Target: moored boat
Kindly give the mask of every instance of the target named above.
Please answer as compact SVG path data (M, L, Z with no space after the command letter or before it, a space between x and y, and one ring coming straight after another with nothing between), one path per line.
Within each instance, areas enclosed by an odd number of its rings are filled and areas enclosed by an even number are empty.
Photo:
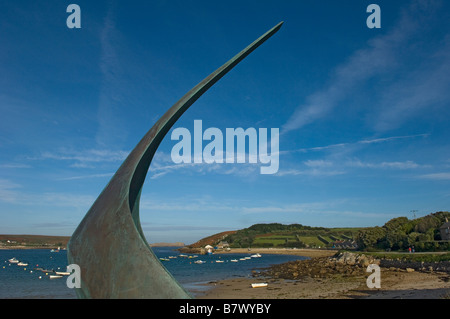
M266 287L269 285L266 283L253 283L251 284L252 288L254 288Z

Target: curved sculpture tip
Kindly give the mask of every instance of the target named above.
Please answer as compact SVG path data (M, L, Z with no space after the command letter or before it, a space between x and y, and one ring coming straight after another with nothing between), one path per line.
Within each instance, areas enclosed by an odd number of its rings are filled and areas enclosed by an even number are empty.
M132 151L94 203L73 234L68 244L68 264L79 264L81 272L81 288L76 288L78 297L85 298L190 298L190 296L165 268L148 245L141 227L139 217L139 201L144 181L152 159L163 138L178 119L193 103L215 83L254 50L279 30L283 22L280 22L193 88L168 110L153 126Z

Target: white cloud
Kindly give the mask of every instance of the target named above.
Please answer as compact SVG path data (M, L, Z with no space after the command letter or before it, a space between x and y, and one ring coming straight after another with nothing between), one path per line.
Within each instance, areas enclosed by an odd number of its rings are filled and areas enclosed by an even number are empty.
M364 162L358 159L353 159L351 160L335 162L328 160L309 160L302 163L309 168L305 169L299 169L295 168L280 170L275 176L283 177L284 176L305 176L324 177L328 177L346 174L350 174L352 171L351 169L359 168L376 169L404 170L430 167L427 165L420 165L412 161L394 161L372 162Z
M413 161L393 162L385 162L375 163L363 162L359 160L353 160L347 162L346 165L352 167L364 168L383 169L402 169L400 170L409 169L413 169L421 167L421 166Z
M115 174L113 173L107 173L103 174L95 174L85 175L75 176L62 178L58 179L62 181L65 180L76 180L85 179L96 178L111 177Z
M450 180L450 172L441 172L437 173L433 173L421 175L420 174L419 178L431 180Z
M216 204L220 201L210 199L173 199L169 200L151 199L145 199L143 198L140 203L140 208L142 211L147 210L154 212L162 211L171 212L200 212L233 211L237 211L239 207L221 199L220 204Z
M326 170L314 168L312 169L303 170L297 169L287 169L281 170L277 173L273 175L276 176L281 177L284 176L306 176L323 177L341 175L346 173L346 172L342 170Z

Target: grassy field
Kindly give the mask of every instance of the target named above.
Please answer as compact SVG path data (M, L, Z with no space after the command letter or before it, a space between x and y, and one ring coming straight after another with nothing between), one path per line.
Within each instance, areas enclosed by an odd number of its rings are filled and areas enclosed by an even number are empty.
M266 236L256 237L253 242L254 245L269 244L273 244L274 247L278 246L283 245L288 241L296 241L296 237L292 235L282 235L274 234L270 236Z
M305 244L310 247L324 247L326 244L318 238L320 236L312 235L307 235L285 234L279 234L276 233L272 234L265 234L260 236L256 236L253 241L252 245L257 246L266 245L271 245L274 247L278 247L288 245L289 247L289 243L296 243L301 242ZM337 234L333 234L332 237L325 235L321 235L322 238L329 242L333 242L335 237L338 240L343 240L347 239Z
M324 243L323 242L319 240L317 236L299 236L300 241L301 241L306 244L310 246L315 247L313 246L320 247L318 246L323 247L324 245Z

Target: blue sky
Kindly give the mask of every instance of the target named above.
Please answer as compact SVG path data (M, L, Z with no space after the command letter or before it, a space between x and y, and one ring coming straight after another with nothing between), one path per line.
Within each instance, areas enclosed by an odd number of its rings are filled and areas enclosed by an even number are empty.
M174 164L169 156L176 142L166 135L151 165L141 199L141 223L149 242L176 241L191 243L205 236L225 230L245 228L255 223L277 222L332 227L353 227L382 225L391 218L400 216L417 217L450 208L450 116L450 4L446 1L241 1L23 1L1 1L0 19L0 233L23 234L71 235L91 205L130 151L163 113L196 84L277 23L284 20L281 30L237 66L194 104L174 126L193 130L194 120L202 120L203 128L280 128L280 166L277 175L260 175L258 164ZM381 29L368 29L366 8L372 2L381 7ZM81 7L81 29L68 29L66 8L73 2Z

